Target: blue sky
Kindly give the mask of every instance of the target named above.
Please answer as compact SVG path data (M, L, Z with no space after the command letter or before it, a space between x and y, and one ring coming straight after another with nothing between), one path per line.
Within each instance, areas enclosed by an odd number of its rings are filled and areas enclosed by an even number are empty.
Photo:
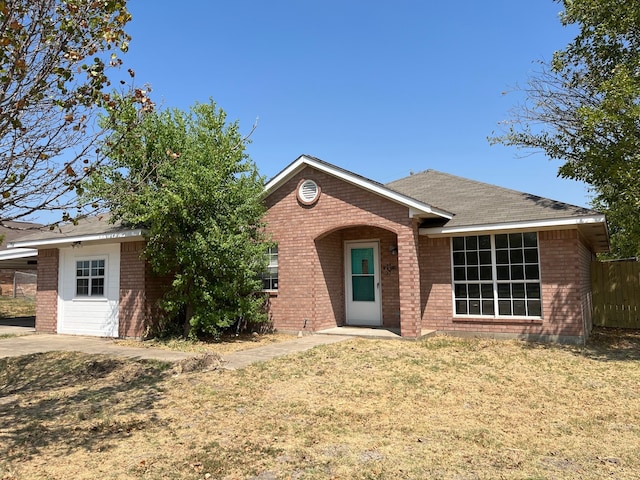
M490 146L487 140L518 101L517 93L504 94L536 71L536 60L550 60L553 52L564 47L577 31L562 26L557 18L562 6L550 0L463 0L459 2L351 0L237 0L228 2L157 0L150 2L130 0L129 8L134 18L128 29L133 38L124 62L136 71L136 82L152 85L152 97L159 105L186 109L196 101L205 102L212 97L247 134L259 117L248 151L263 175L269 179L301 154L307 153L380 182L387 182L430 168L579 205L588 204L588 191L584 184L557 178L558 161L550 161L541 153L524 157L528 152L501 146Z

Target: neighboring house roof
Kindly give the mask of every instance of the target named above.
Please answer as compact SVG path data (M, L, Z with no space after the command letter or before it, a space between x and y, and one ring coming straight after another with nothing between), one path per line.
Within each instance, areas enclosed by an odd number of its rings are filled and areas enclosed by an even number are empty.
M369 191L401 205L408 207L410 217L427 218L438 218L451 219L454 214L424 202L388 188L384 185L344 169L335 166L310 155L302 155L266 183L265 190L268 195L276 190L289 179L307 166L311 167Z
M76 225L70 223L45 232L39 232L16 241L10 242L8 248L45 248L49 246L61 247L85 242L98 243L104 243L128 241L132 241L143 238L143 230L124 226L119 220L110 224L110 213L80 219Z
M32 222L10 221L5 221L0 227L0 236L4 237L0 246L0 250L5 250L10 242L16 241L27 236L29 236L41 230L44 226L41 224Z
M0 268L7 269L34 269L36 263L37 250L29 248L14 248L7 250L9 243L14 242L18 240L34 234L43 228L42 224L32 222L10 221L5 221L0 227L0 234L3 238L0 248Z

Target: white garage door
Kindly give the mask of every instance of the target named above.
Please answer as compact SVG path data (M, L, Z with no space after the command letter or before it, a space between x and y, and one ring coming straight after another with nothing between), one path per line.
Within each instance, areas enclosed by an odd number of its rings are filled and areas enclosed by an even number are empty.
M120 268L120 244L108 244L97 246L81 246L60 249L58 303L58 333L110 337L118 337L119 276Z

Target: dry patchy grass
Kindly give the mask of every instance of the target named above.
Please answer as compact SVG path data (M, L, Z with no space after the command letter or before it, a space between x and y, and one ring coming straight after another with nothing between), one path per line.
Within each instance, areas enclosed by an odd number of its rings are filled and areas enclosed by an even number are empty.
M0 318L28 317L35 316L35 299L23 298L0 297Z
M212 353L225 354L292 340L294 336L278 333L268 333L264 334L254 333L243 333L238 335L232 334L223 334L218 340L212 341L206 341L190 340L181 338L159 339L153 339L141 341L135 340L115 340L114 342L119 345L131 347L156 348L193 353Z
M80 478L123 479L339 479L564 479L637 478L640 467L640 395L640 334L598 334L588 348L434 337L423 342L380 341L356 339L233 371L196 372L178 375L159 364L120 360L77 354L54 353L0 360L0 479L53 479Z

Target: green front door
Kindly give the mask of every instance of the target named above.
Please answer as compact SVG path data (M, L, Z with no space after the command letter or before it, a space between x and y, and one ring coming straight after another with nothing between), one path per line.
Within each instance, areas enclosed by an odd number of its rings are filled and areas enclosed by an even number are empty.
M346 298L347 324L354 325L364 325L377 326L381 325L380 283L379 272L379 242L348 242L346 246Z

